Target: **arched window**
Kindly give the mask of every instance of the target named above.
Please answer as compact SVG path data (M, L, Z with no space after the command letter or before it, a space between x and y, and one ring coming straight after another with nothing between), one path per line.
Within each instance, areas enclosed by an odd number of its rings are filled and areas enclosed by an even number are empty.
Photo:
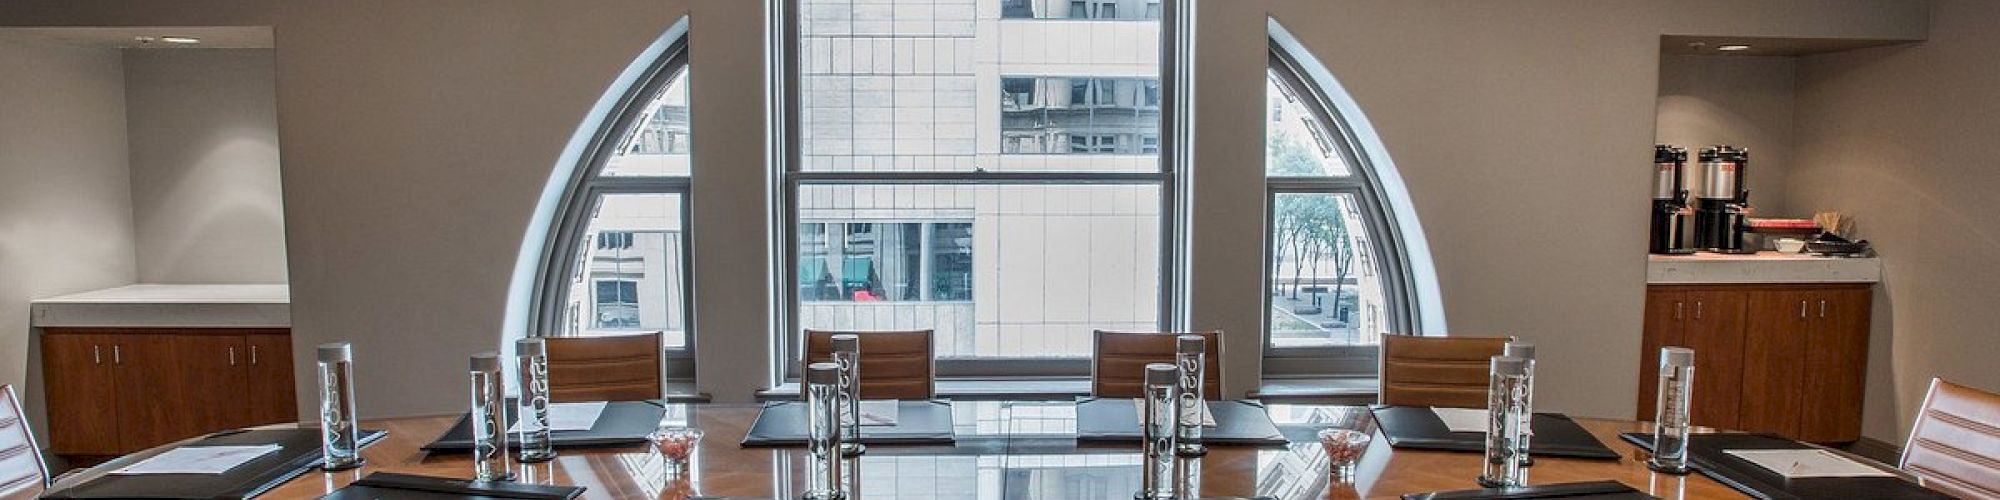
M688 242L688 202L691 154L686 48L684 41L671 44L640 76L610 112L586 152L556 214L537 297L532 332L549 336L599 336L665 332L668 357L691 359ZM669 362L670 377L692 376L692 362Z
M1422 333L1410 258L1378 171L1335 106L1286 51L1274 42L1267 73L1267 217L1266 296L1270 314L1266 334L1266 373L1270 375L1373 375L1382 333Z

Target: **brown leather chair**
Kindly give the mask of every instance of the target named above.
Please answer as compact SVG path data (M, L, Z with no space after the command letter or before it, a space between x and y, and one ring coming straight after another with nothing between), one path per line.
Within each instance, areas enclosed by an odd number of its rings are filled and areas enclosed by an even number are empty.
M12 385L0 385L0 392L4 392L4 401L0 401L0 499L30 499L38 497L48 486L49 473Z
M662 332L644 334L600 337L551 337L546 339L549 362L550 397L553 402L627 401L659 399L664 397L662 353L664 336Z
M1505 344L1513 339L1509 337L1428 337L1392 334L1383 336L1381 347L1382 364L1380 402L1387 405L1467 408L1486 408L1491 357L1502 354Z
M933 330L897 331L834 331L809 329L805 331L806 345L803 367L816 362L831 362L832 338L835 334L849 333L857 335L860 343L861 360L859 396L865 399L902 399L921 400L934 398L935 394Z
M1185 334L1195 334L1205 337L1204 398L1211 400L1222 400L1219 331L1179 333L1167 332L1118 332L1099 330L1094 332L1094 349L1092 361L1092 395L1107 398L1138 398L1143 396L1142 390L1145 365L1153 363L1175 364L1177 336Z
M1934 378L1916 420L1900 461L1903 470L1918 477L1925 487L1960 498L2000 498L2000 395Z

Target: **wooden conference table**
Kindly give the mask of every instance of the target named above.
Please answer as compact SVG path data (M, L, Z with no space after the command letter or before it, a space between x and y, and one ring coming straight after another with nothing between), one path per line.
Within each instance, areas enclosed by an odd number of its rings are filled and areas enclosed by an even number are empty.
M872 446L859 460L860 498L924 498L1011 499L1130 498L1139 485L1138 446L1078 444L1067 435L1075 431L1075 412L1069 403L973 401L952 403L957 444L949 446ZM1353 484L1331 483L1319 444L1310 441L1314 427L1372 428L1366 407L1269 405L1270 416L1296 441L1288 446L1211 446L1208 456L1197 460L1201 496L1265 496L1281 499L1394 498L1406 493L1475 488L1483 454L1391 449L1379 433L1362 459ZM759 405L668 405L667 417L706 431L689 471L670 483L659 455L644 446L560 450L554 462L516 466L518 481L587 486L586 498L686 498L694 496L795 498L800 494L807 462L802 448L746 448L738 445L759 413ZM427 454L419 449L458 420L456 415L372 421L363 427L389 430L389 436L363 451L368 464L360 470L329 473L313 471L259 498L316 498L374 471L468 478L472 468L465 454ZM1650 431L1647 423L1576 419L1623 458L1616 462L1539 457L1529 473L1531 485L1611 479L1662 498L1746 498L1740 493L1700 475L1676 476L1653 473L1643 465L1644 453L1616 438L1619 432Z

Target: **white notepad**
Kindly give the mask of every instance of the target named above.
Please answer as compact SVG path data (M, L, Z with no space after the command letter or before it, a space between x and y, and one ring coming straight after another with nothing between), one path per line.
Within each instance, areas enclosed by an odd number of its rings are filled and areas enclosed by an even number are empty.
M608 403L604 402L582 402L578 403L551 403L547 409L550 431L586 431L592 429L596 421L600 418ZM507 432L514 433L522 431L522 419L516 422Z
M859 426L895 426L898 420L900 407L898 400L862 400L859 406Z
M1805 449L1801 450L1723 450L1727 454L1738 457L1790 479L1799 478L1855 477L1893 477L1894 474L1850 459L1833 452L1821 449Z
M139 475L146 474L219 474L258 458L282 449L281 445L272 444L268 445L222 446L189 446L172 449L111 472L113 474Z
M1489 411L1485 409L1439 408L1430 408L1443 422L1450 432L1467 432L1484 433L1488 431L1490 419Z
M1202 408L1202 427L1217 427L1216 421L1208 402L1204 401ZM1145 420L1144 400L1134 399L1135 413L1139 419L1142 424Z

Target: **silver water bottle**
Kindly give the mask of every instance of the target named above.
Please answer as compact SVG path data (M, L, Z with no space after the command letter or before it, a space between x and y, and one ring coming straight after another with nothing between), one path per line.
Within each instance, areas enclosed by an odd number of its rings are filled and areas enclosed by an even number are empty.
M557 455L552 442L548 413L550 394L546 340L539 338L526 338L516 341L517 383L521 391L517 411L520 429L518 437L520 446L519 461L523 463L538 463L553 460Z
M1176 443L1180 413L1176 406L1179 399L1179 373L1175 364L1153 363L1145 366L1142 390L1142 467L1141 489L1133 496L1140 500L1169 500L1177 497L1173 478L1175 473Z
M805 374L808 433L807 445L808 461L807 488L803 495L806 500L838 500L846 498L841 483L842 478L839 451L841 440L841 414L838 407L840 366L833 362L808 364Z
M1495 355L1490 362L1488 409L1489 414L1485 445L1486 459L1478 483L1488 488L1505 488L1526 486L1526 471L1518 455L1525 437L1524 418L1526 410L1527 374L1526 359Z
M473 461L474 481L505 481L513 478L508 441L506 409L501 363L496 352L486 352L472 356L470 363L470 416L472 437L474 442Z
M844 456L852 457L865 453L866 447L861 443L860 414L860 342L857 334L836 334L831 337L832 351L831 355L833 362L840 367L838 389L838 410L841 415L841 430L842 438L840 453Z
M359 454L358 416L355 409L352 373L352 347L350 342L323 343L317 347L320 419L323 453L323 470L330 471L350 470L362 466L365 461Z
M1176 340L1176 367L1178 371L1178 395L1176 407L1179 417L1176 453L1182 456L1204 456L1208 452L1202 441L1204 425L1203 415L1206 409L1204 389L1205 379L1205 338L1200 335L1179 335Z
M1523 436L1520 442L1521 448L1516 452L1523 466L1531 466L1533 462L1531 451L1531 443L1533 436L1533 410L1534 384L1536 368L1536 346L1532 343L1518 340L1506 343L1502 356L1519 358L1525 361L1525 399L1522 426Z
M1653 436L1653 457L1646 463L1651 470L1669 474L1681 475L1690 472L1687 443L1691 427L1690 408L1694 370L1694 350L1682 347L1665 347L1660 350L1655 425Z

